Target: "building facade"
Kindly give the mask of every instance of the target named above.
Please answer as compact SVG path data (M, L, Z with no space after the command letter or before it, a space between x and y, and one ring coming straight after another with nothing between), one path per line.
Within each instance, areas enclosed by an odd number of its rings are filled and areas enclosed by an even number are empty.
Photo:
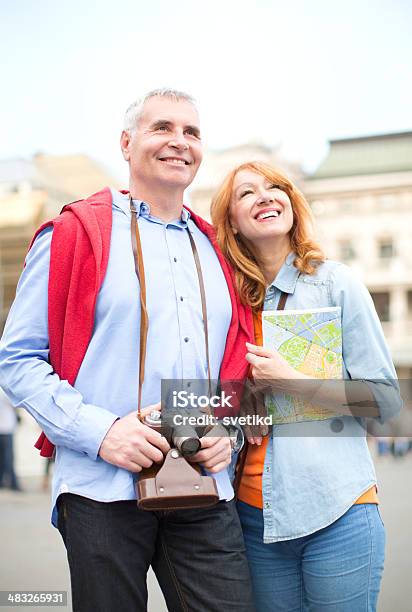
M318 237L328 257L347 263L367 286L372 296L389 344L399 377L409 379L412 375L412 132L398 133L330 141L329 154L313 175L305 179L304 191L315 215Z

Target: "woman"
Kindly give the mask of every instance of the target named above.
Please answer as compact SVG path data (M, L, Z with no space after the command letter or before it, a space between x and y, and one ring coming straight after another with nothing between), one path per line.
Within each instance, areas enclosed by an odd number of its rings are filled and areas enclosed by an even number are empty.
M348 401L358 401L358 415L371 414L383 419L388 409L388 390L399 401L396 388L390 385L396 375L370 295L345 265L326 260L312 236L312 215L305 198L286 176L266 164L254 162L236 167L226 178L212 203L212 217L221 249L234 267L238 290L243 301L251 305L255 314L256 345L262 344L260 311L277 308L280 299L286 310L341 307L343 379L361 379L347 384L339 381L313 386L310 377L294 370L278 352L247 344L251 373L255 381L274 380L276 390L316 394L316 404L328 405L341 416L320 421L275 425L269 437L251 437L239 491L239 509L252 576L257 610L316 610L335 612L375 610L384 563L385 532L378 509L375 473L360 419L349 416ZM364 381L381 380L381 384Z

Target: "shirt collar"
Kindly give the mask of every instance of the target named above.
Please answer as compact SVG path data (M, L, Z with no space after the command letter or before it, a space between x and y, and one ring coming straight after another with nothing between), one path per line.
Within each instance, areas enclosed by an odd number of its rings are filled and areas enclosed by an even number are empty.
M297 255L292 251L286 258L284 263L273 282L272 282L268 288L273 287L279 289L279 290L289 294L293 294L295 290L296 284L300 273L298 269L294 266L294 262Z
M190 211L183 207L180 221L187 226L187 224L189 220L191 215Z
M121 209L125 214L130 215L130 202L128 193L123 193L112 189L112 200L114 206ZM132 201L138 217L144 217L151 220L156 220L163 223L155 217L151 217L149 204L141 200L133 199ZM190 217L190 211L183 207L180 219L168 223L167 225L171 224L186 228Z

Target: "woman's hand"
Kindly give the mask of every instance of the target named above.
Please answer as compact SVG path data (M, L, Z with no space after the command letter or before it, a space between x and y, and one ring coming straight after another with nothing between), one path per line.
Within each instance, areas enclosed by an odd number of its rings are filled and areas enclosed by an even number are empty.
M269 350L257 345L246 343L248 352L246 356L247 361L251 364L251 373L256 391L261 392L256 397L254 407L257 415L262 416L266 416L266 409L262 392L272 392L291 391L296 388L296 380L308 379L305 375L298 372L276 351ZM260 445L262 441L262 435L268 435L267 426L263 427L245 427L245 434L250 444ZM247 400L247 405L250 406L251 402Z
M252 344L246 343L248 351L246 358L251 365L251 374L257 388L268 393L287 393L305 401L326 406L341 415L349 413L345 390L348 381L336 380L325 380L308 376L296 370L276 351L269 350ZM355 397L364 397L358 389ZM353 388L355 381L350 381ZM367 387L362 383L363 388Z
M248 350L246 358L251 365L251 375L257 384L260 380L264 387L273 390L289 390L291 381L308 379L307 376L295 370L277 351L273 351L260 346L253 345L249 343L245 343Z

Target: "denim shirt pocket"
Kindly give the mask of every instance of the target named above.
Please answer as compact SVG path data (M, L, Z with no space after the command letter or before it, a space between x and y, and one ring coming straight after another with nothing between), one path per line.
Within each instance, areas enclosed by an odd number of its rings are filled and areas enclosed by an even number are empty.
M321 279L310 277L306 275L300 275L297 281L297 290L295 295L299 295L299 304L295 306L292 305L292 300L290 300L291 306L301 309L314 309L332 306L331 292L330 285L330 281L326 279Z

